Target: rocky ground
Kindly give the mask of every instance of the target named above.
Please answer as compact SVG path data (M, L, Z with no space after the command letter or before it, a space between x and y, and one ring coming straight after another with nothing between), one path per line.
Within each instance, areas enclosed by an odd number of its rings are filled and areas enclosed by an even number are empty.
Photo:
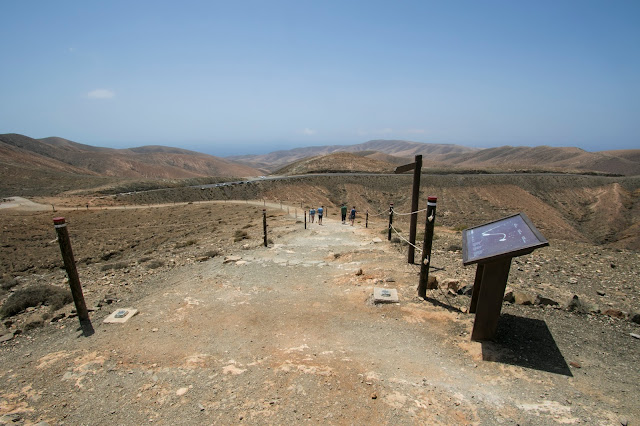
M304 226L302 212L292 205L214 202L113 209L74 209L55 212L66 217L94 331L81 330L70 305L51 313L47 307L34 307L6 319L0 351L0 424L109 424L278 423L306 421L335 424L487 423L528 424L582 423L633 424L640 415L637 399L640 388L638 324L632 321L638 309L638 252L550 238L552 244L513 261L509 281L514 303L505 302L495 342L470 342L473 315L466 312L471 298L456 291L473 282L475 268L461 266L461 233L447 227L436 227L431 274L442 287L428 291L427 301L415 297L419 267L406 263L406 247L398 240L386 241L386 219L372 216L369 229L360 217L354 227L341 224L332 211L323 226ZM1 208L2 229L3 301L20 289L36 284L67 285L51 220L53 213L47 205L44 211ZM371 300L374 287L397 289L400 303L376 305ZM101 321L116 309L135 308L140 312L124 324L106 324ZM267 207L270 247L262 246L262 208ZM400 221L400 232L409 229Z

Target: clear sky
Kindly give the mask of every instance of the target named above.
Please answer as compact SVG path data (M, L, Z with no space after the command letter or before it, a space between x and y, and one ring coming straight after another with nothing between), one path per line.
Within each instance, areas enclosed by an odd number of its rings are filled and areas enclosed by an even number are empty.
M577 146L589 150L640 148L640 0L369 1L242 1L56 1L0 1L0 133L20 133L35 138L58 136L94 146L127 147L154 144L177 146L222 156L312 145L361 143L373 139L395 139L485 147L505 145Z

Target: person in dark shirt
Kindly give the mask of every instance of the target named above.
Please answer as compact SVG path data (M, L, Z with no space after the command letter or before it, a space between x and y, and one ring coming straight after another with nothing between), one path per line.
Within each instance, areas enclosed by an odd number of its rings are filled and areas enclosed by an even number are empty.
M345 203L343 203L341 208L342 224L345 224L346 220L347 212L347 207Z

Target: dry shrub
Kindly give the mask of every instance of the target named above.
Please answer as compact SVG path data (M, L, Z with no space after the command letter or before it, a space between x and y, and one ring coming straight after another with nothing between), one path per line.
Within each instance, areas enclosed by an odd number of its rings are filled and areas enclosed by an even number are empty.
M147 268L152 269L156 269L161 267L165 265L164 261L160 260L154 260L147 264Z
M244 239L248 239L248 235L246 231L238 230L236 230L234 234L234 242L238 242L244 240Z
M197 244L198 241L194 239L189 239L189 240L182 242L180 242L176 243L175 248L177 248L177 249L186 247Z
M128 267L128 263L124 262L116 262L118 263L107 264L102 266L101 269L103 271L124 269Z
M0 289L5 290L9 290L19 284L18 280L15 278L2 278L0 281Z
M56 286L44 284L36 284L23 289L17 290L15 293L11 294L0 309L0 317L5 318L15 315L30 307L36 307L42 305L48 305L52 311L59 309L73 300L70 291Z
M212 249L214 250L210 250L204 253L204 257L205 256L209 258L212 258L217 256L220 255L220 251L217 249Z

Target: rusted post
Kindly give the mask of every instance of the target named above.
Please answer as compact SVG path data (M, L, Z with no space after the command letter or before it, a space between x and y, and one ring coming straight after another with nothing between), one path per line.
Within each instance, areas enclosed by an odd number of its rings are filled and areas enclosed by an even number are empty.
M426 298L426 294L431 256L432 243L434 230L437 197L428 197L426 220L421 265L420 276L418 288L418 296L422 298Z
M304 229L307 229L307 212L308 211L304 210Z
M70 288L78 316L80 321L89 321L89 317L81 286L77 272L74 258L68 232L64 217L56 217L53 220L66 271L68 276Z
M365 227L368 228L368 220L369 214L367 209L366 214L366 220Z
M391 241L392 226L393 220L393 207L394 203L390 203L389 212L389 216L388 235L388 241Z
M422 161L422 155L415 155L415 162L413 180L412 197L411 210L410 225L408 255L408 263L412 264L414 263L415 247L416 233L418 213L417 212L419 204L419 196Z
M266 210L267 209L263 209L263 224L264 242L264 246L266 247L268 246L267 231L266 211Z

